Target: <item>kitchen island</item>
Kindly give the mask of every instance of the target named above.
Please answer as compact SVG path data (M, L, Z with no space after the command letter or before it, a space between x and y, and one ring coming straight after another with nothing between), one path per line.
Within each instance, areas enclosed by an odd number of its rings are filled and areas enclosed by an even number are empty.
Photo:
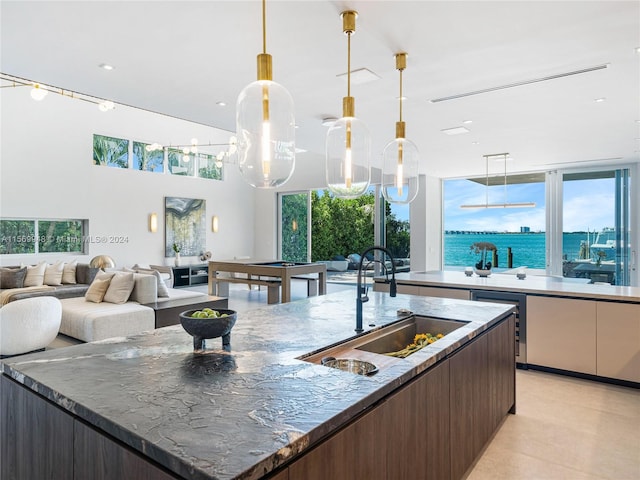
M185 479L312 479L461 478L509 411L515 413L514 323L512 306L406 295L394 298L374 291L364 309L365 336L375 334L406 315L401 309L432 317L457 321L463 326L407 358L386 362L374 376L361 376L306 361L327 347L355 337L355 297L350 290L241 313L231 333L231 351L221 350L221 339L207 340L207 350L194 354L192 338L178 325L136 335L42 352L2 360L0 478Z

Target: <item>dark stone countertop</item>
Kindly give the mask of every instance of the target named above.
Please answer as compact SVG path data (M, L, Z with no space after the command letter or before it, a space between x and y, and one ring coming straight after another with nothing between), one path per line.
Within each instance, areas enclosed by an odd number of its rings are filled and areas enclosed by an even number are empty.
M370 292L370 301L364 304L364 328L374 321L380 326L397 320L397 309L404 308L419 314L448 319L471 320L468 324L420 351L367 378L295 359L302 355L355 336L355 296L351 290L267 307L240 314L231 334L231 352L222 351L220 338L208 340L208 350L201 354L194 353L192 338L178 325L124 338L119 338L5 359L1 371L95 427L104 431L181 476L194 479L257 479L284 464L444 357L513 310L513 306L447 299L402 295L395 298L376 292Z

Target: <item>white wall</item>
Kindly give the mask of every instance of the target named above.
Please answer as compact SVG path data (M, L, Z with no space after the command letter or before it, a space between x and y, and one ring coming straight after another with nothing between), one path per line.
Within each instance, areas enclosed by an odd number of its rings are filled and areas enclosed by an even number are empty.
M119 106L113 111L100 112L94 104L50 94L41 102L30 99L28 87L1 89L0 94L1 141L0 152L0 218L57 218L88 219L90 236L123 236L128 240L123 243L89 244L88 254L76 258L86 261L99 254L107 254L113 257L118 266L129 266L135 263L173 263L173 258L164 258L164 196L206 199L207 223L206 245L202 249L212 251L214 258L230 258L240 255L254 255L254 189L242 180L235 165L225 166L224 182L92 165L93 133L149 143L174 144L188 144L194 136L202 143L222 143L228 141L229 132L129 107ZM36 256L4 255L0 260L2 264L32 263L36 259L71 259L65 254L40 254ZM148 232L148 216L152 211L159 214L159 228L157 233ZM211 233L211 215L218 215L220 224L219 233ZM199 260L195 258L183 258L183 263Z

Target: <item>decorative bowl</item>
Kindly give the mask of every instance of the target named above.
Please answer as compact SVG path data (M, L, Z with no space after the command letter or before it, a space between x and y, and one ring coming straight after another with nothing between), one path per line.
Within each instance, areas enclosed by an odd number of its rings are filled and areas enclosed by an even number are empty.
M477 273L475 274L481 277L488 277L491 273L491 269L487 270L474 268L474 272Z
M237 319L237 312L233 310L223 309L215 309L221 314L227 314L227 317L203 318L195 318L191 316L197 309L183 312L179 314L181 324L187 333L193 336L194 342L194 350L202 350L205 345L205 339L222 337L223 348L230 346L230 333Z

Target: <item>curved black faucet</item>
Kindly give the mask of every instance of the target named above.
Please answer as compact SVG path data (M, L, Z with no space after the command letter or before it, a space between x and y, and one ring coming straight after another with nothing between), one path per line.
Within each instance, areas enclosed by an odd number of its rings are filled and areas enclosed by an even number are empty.
M395 276L396 271L394 258L390 251L385 247L381 246L374 246L366 249L361 255L361 256L358 268L357 281L357 293L356 316L356 327L355 331L359 333L363 332L363 318L362 313L363 303L368 301L366 281L364 287L362 284L362 268L367 254L374 251L381 251L385 253L390 260L392 271L392 278L390 284L390 296L395 298L397 291ZM386 273L386 268L383 257L382 265Z

